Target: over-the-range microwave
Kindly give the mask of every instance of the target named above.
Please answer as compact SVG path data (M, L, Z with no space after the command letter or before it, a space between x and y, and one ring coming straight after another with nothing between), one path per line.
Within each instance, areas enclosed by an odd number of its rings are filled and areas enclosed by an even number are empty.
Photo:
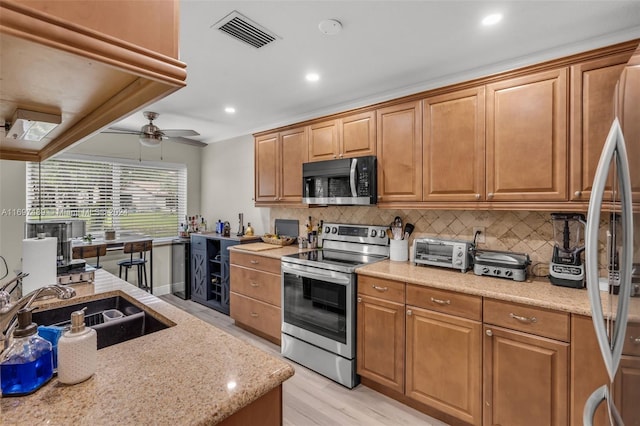
M373 205L377 203L377 190L376 177L377 169L375 156L364 156L360 157L313 162L303 164L303 203L318 205Z

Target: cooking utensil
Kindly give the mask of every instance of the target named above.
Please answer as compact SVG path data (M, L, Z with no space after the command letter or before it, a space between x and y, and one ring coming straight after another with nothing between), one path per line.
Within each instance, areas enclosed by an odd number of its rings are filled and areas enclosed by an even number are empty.
M408 239L414 230L414 225L410 223L407 223L404 228L404 234L403 232L404 239Z

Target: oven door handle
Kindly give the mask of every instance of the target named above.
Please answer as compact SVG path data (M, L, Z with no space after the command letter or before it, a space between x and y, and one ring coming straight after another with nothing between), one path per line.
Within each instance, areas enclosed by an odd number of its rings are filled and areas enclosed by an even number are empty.
M356 160L355 158L351 160L350 175L350 186L352 197L356 197L358 196L356 184L357 172L357 158Z
M322 270L318 269L312 271L308 268L303 266L282 264L282 273L290 273L304 277L335 284L347 286L351 284L352 280L351 279L350 274L332 273L333 271L326 273Z

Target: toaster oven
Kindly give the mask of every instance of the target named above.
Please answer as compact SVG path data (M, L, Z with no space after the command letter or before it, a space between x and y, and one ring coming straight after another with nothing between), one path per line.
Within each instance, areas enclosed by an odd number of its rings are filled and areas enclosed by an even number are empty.
M430 265L462 270L460 271L465 272L472 266L474 244L470 241L433 238L415 238L413 244L413 258L412 260L415 265Z

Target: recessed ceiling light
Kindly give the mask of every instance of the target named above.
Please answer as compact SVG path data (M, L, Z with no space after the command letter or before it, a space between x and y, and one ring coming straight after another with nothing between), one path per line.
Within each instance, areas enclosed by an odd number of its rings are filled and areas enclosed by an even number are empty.
M225 112L231 114L236 112L235 108L233 107L225 107Z
M501 21L503 16L499 13L498 13L487 15L484 19L483 17L482 23L483 25L488 26L494 25Z
M315 73L308 73L305 77L307 81L311 82L315 82L319 80L320 78L319 74Z

